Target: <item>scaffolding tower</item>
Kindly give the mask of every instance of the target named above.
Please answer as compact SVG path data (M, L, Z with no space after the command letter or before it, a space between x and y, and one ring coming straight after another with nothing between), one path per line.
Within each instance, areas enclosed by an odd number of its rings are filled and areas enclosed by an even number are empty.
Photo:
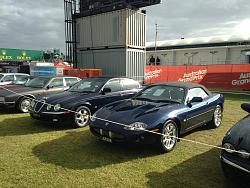
M78 0L64 0L64 6L65 24L65 33L66 51L66 61L72 64L76 69L77 65L77 51L76 30L76 20L75 18L78 11Z

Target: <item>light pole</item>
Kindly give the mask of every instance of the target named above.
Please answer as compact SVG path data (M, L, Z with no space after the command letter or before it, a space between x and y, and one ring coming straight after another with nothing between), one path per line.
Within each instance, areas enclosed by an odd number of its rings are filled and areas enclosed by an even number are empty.
M157 50L157 44L158 30L158 25L156 22L155 27L155 66L157 63L157 56L156 58Z

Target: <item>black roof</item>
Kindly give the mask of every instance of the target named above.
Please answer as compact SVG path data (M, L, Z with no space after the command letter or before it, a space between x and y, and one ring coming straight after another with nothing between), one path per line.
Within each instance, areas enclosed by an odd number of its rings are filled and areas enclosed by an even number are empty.
M210 95L211 93L206 87L200 84L189 82L161 82L163 83L152 84L155 85L163 85L170 86L181 87L185 89L190 89L199 87L202 88Z

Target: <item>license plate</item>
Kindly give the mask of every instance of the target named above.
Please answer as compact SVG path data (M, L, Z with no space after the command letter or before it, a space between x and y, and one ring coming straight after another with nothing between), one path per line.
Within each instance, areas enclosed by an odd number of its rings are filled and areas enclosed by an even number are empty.
M111 143L112 143L112 139L105 137L101 137L101 140L104 141Z

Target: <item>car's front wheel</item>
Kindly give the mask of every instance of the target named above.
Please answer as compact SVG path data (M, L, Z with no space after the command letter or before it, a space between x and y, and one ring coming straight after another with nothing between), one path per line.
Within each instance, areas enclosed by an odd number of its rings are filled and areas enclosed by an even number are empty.
M172 151L174 148L177 142L178 136L178 128L175 122L173 121L167 121L164 125L162 129L162 134L158 142L159 148L162 153L166 153Z
M208 124L211 128L216 128L220 127L220 126L222 123L222 117L223 117L222 113L222 109L220 105L217 105L213 114L213 118L212 119Z
M31 99L29 98L24 97L19 101L18 106L18 110L23 113L25 113L29 112L29 108L31 104Z
M75 127L77 127L78 128L87 126L89 122L91 114L91 112L89 108L85 106L82 106L78 107L75 113Z

